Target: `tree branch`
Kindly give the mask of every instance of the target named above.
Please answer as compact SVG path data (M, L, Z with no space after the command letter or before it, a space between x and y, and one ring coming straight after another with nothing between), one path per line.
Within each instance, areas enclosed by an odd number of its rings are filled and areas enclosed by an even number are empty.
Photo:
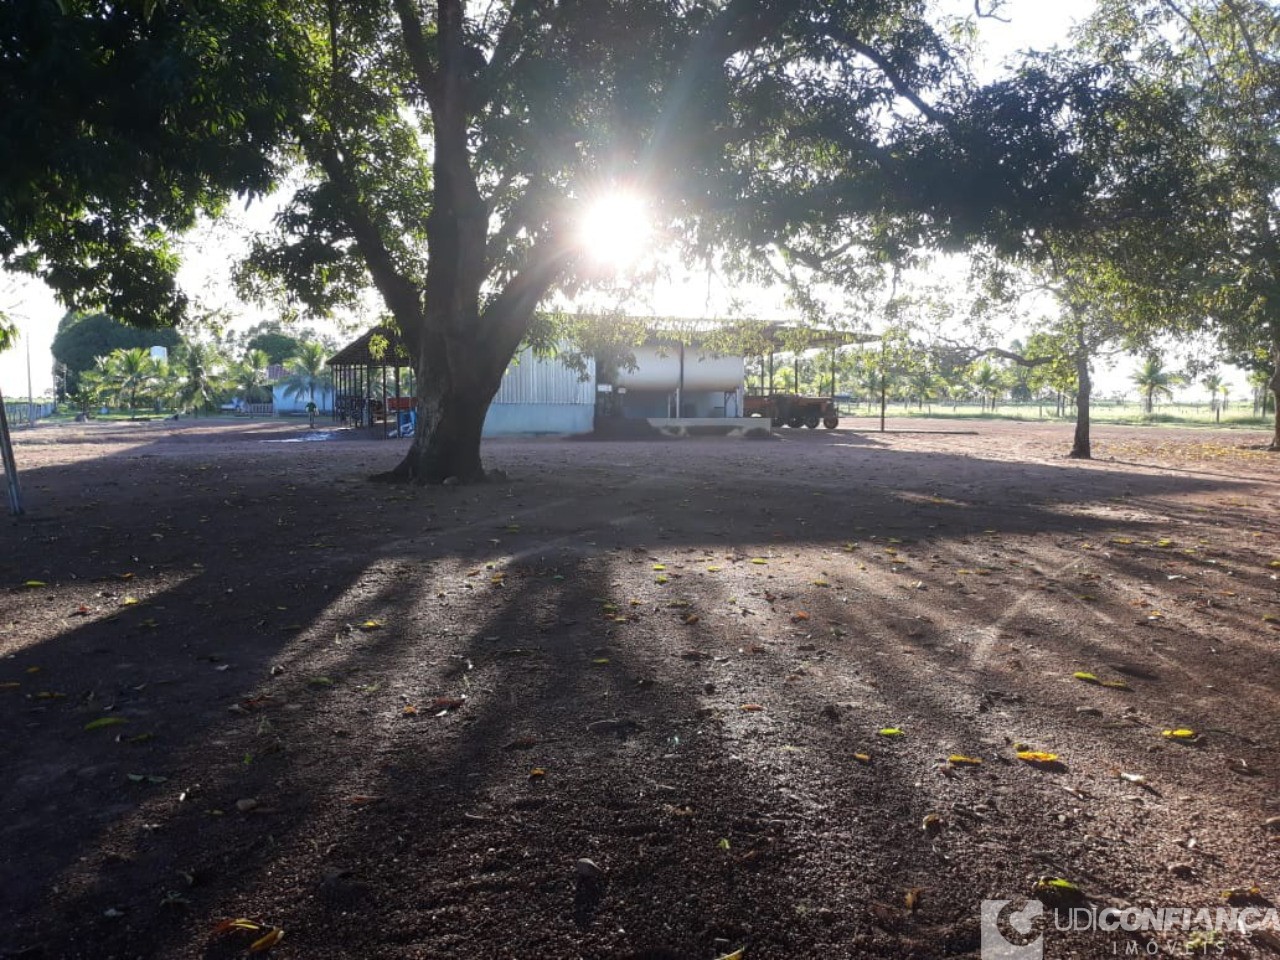
M856 52L874 64L889 81L895 92L910 103L927 119L946 129L951 129L951 118L925 102L908 84L891 62L880 52L864 42L847 34L838 38Z
M437 94L439 72L436 66L414 0L394 0L394 4L401 26L405 47L412 69L424 96L431 102Z
M536 241L526 258L525 265L488 304L484 312L488 335L494 338L505 363L527 333L533 312L549 291L561 278L574 253L573 245L564 241L558 234L549 231Z
M311 141L304 143L341 198L344 219L350 229L375 285L387 306L400 323L401 332L412 352L417 350L417 327L421 319L422 307L418 286L400 272L372 216L360 199L358 189L347 173L337 149L331 144Z

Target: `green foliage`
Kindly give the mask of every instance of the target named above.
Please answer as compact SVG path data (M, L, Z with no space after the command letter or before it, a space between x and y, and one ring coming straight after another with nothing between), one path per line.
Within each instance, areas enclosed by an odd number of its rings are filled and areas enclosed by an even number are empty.
M280 4L263 0L190 0L162 5L85 0L9 0L0 6L0 83L6 102L0 125L0 258L5 265L43 278L73 310L100 309L138 326L172 326L184 313L185 299L174 282L178 261L166 232L191 227L200 211L217 212L230 192L265 193L277 177L277 153L294 107L300 105L298 38Z
M249 338L246 343L246 349L253 350L259 350L266 354L271 365L284 364L294 357L302 345L302 341L297 337L277 331L264 331Z
M315 402L317 395L332 387L332 376L327 367L328 351L323 344L317 342L301 343L289 362L288 377L279 385L283 395L287 397L305 397L311 402Z
M54 360L66 365L67 374L66 391L75 394L81 387L80 377L86 371L92 369L96 358L107 356L115 351L141 347L162 346L172 350L181 342L178 333L171 329L145 330L123 324L103 313L82 314L67 312L60 320L51 348Z

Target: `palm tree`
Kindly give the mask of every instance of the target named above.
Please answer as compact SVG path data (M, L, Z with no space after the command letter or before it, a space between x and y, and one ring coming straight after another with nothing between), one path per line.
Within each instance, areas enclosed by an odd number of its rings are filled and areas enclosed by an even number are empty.
M1003 394L1005 386L1002 372L993 365L988 360L984 360L971 370L970 381L978 391L982 400L982 410L986 411L986 404L989 398L991 405L991 411L995 410L998 397Z
M1157 395L1172 399L1172 388L1180 383L1178 375L1165 369L1161 358L1156 354L1150 354L1139 368L1131 375L1131 379L1140 390L1143 399L1142 408L1145 416L1152 416L1154 409L1154 402Z
M179 402L197 412L212 408L222 387L221 378L216 374L222 363L222 358L214 346L207 343L196 342L182 344L175 356L181 370L181 384L178 391Z
M1220 422L1221 408L1218 398L1219 391L1223 388L1223 382L1222 377L1218 374L1214 373L1206 376L1202 381L1202 385L1209 392L1211 404L1211 408L1215 417L1215 422Z
M917 368L908 375L907 384L909 395L918 401L919 407L922 411L927 403L931 404L933 396L938 386L938 377L930 370L926 368Z
M282 396L299 398L306 396L311 403L315 403L317 390L322 394L332 385L332 375L326 368L328 351L323 344L316 342L303 342L289 361L289 375L281 384Z
M235 384L243 391L245 403L265 403L269 398L266 382L267 369L270 364L269 357L265 351L258 349L253 349L246 352L244 359L235 367Z
M120 348L113 351L108 358L108 368L120 399L128 398L128 408L132 411L136 410L138 393L147 386L154 375L154 365L148 350L142 347L126 349Z

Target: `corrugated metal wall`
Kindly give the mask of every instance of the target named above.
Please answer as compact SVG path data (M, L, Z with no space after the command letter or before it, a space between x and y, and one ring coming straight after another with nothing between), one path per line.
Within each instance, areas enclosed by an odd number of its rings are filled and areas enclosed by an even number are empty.
M595 360L587 358L587 379L581 379L578 371L567 367L557 359L539 359L527 349L518 354L504 376L503 383L493 400L495 404L568 404L595 405Z

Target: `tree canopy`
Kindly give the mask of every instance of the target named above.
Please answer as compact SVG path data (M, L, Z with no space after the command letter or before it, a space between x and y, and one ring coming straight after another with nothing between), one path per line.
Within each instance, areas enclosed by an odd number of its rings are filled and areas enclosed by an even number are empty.
M217 213L230 193L265 194L288 156L279 150L291 110L300 106L297 25L271 0L191 0L166 4L88 0L9 0L0 6L0 89L6 92L0 122L0 263L42 278L71 308L99 310L141 326L170 325L182 318L187 301L175 282L178 260L171 243L172 232L191 227L200 213Z
M125 324L103 313L83 314L69 311L61 318L51 346L54 359L66 367L66 391L73 394L80 389L80 375L94 367L96 357L109 356L113 351L160 346L173 350L181 342L178 333L171 329L148 330Z

